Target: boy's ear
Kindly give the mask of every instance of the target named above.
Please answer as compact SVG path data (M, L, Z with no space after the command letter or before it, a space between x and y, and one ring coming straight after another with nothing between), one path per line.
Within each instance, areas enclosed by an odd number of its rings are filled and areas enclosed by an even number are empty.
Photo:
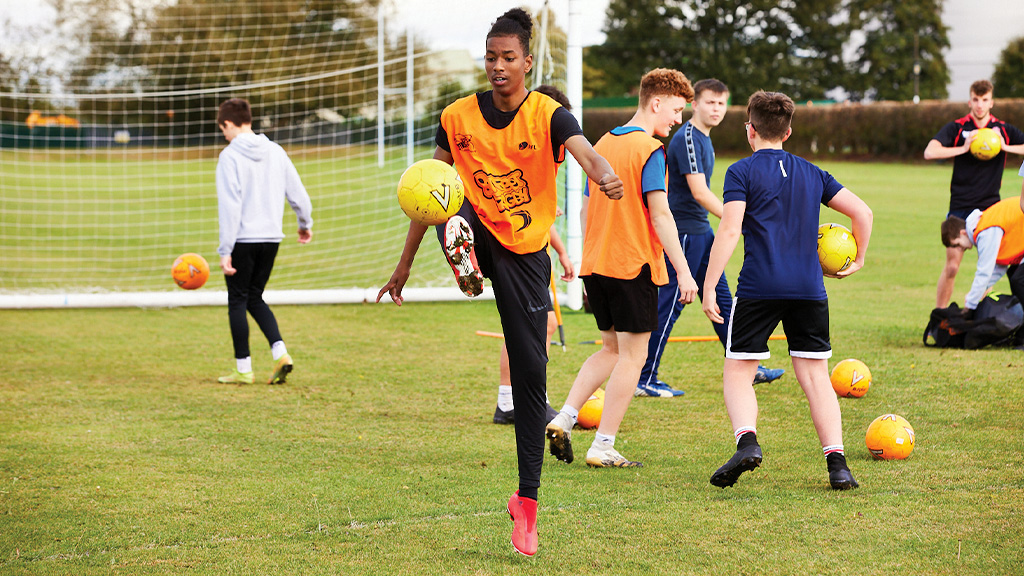
M784 143L792 134L792 127L788 127L787 131L782 140Z

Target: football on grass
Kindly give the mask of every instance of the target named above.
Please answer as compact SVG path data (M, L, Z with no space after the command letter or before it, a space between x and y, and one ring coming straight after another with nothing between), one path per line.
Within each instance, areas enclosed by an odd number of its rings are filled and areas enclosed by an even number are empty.
M178 257L174 262L172 266L172 277L175 283L180 287L187 290L194 290L203 286L208 278L209 274L209 266L206 260L200 255L193 253L185 253Z
M887 460L907 458L914 449L915 439L915 433L909 422L901 416L894 414L886 414L877 418L869 425L866 435L866 445L874 458Z
M600 424L601 417L603 410L605 394L604 390L599 388L591 396L584 404L579 411L577 423L580 427L588 429L595 428Z
M464 186L455 168L444 162L433 158L416 162L409 166L400 178L397 188L398 202L405 213L412 221L429 226L443 224L461 208L464 198Z
M851 231L842 225L833 223L821 224L818 230L818 239L817 250L820 264L824 274L833 275L847 268L857 256L857 243Z

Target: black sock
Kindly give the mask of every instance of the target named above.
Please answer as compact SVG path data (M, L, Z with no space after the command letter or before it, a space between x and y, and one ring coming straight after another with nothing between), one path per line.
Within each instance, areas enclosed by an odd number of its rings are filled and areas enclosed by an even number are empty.
M519 496L522 498L527 498L535 500L539 499L538 498L538 488L526 488L520 487L519 492Z
M756 432L747 432L741 435L737 443L737 451L745 448L751 446L755 446L759 445L757 441Z
M838 470L849 470L844 454L837 452L833 452L826 456L828 470L831 472Z

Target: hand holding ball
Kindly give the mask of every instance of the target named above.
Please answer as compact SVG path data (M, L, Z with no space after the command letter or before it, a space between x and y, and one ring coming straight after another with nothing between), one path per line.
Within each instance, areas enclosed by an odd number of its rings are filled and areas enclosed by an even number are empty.
M831 223L821 224L818 230L818 240L817 249L819 260L822 270L825 275L833 276L849 267L857 255L858 245L851 231L842 225Z
M987 161L992 159L1000 153L1002 144L1002 139L998 132L990 128L982 128L976 131L974 138L970 146L970 151L973 156L982 161Z

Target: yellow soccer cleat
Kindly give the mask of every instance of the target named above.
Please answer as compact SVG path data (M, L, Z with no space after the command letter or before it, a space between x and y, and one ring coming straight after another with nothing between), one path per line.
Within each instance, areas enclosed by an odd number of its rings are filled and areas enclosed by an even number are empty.
M268 380L268 384L272 385L285 384L287 376L293 369L293 362L289 354L286 353L278 360L271 378Z
M232 371L232 373L226 376L219 377L217 382L227 384L254 384L254 376L252 372L241 373L237 369Z

